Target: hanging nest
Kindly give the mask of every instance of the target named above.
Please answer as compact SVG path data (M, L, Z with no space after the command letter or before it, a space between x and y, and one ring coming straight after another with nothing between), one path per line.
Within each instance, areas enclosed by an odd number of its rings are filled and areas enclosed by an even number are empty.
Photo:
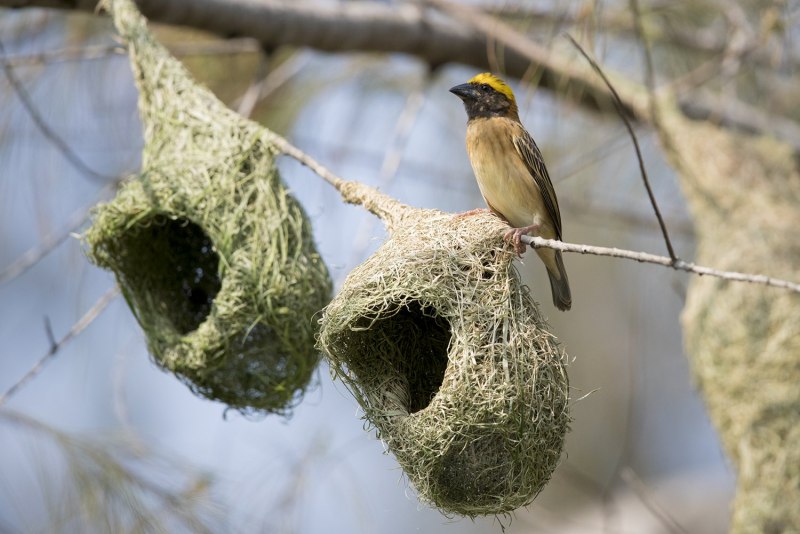
M330 299L331 284L328 272L313 244L310 224L300 205L288 193L277 172L269 132L227 109L211 92L196 83L181 64L153 39L139 13L129 0L105 2L121 35L127 40L140 97L139 104L145 135L142 174L124 183L115 200L98 208L86 237L89 258L99 266L112 270L145 335L156 364L174 373L195 392L245 412L286 413L307 386L319 359L314 343L316 329L313 317Z
M390 238L371 258L350 273L341 290L324 312L318 345L329 357L334 374L344 381L423 499L445 512L469 516L506 513L527 504L541 491L559 462L569 422L568 407L569 398L565 356L512 265L513 253L498 237L505 226L491 214L458 219L450 214L395 205L372 211L383 212L392 231Z
M726 451L736 468L737 476L730 531L734 533L779 533L800 532L800 296L789 291L750 284L723 281L712 277L696 277L691 280L682 317L685 344L694 377ZM748 272L797 281L800 261L800 174L794 148L771 138L732 133L709 123L691 121L674 112L661 114L675 150L677 168L681 170L682 185L697 227L697 262L725 270Z

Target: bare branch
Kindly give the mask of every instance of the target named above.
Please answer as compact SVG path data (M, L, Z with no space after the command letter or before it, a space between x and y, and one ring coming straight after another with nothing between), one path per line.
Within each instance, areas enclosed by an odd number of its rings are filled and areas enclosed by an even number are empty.
M82 207L74 212L68 219L63 228L58 231L45 235L39 243L25 252L4 269L0 270L0 285L7 283L22 275L68 238L72 233L76 231L85 223L89 216L90 207ZM118 186L118 180L103 188L98 196L103 199Z
M425 101L425 92L430 82L430 70L424 74L420 87L415 87L407 96L403 110L398 118L387 150L380 168L378 182L379 186L384 187L394 178L398 170L411 133Z
M467 25L457 25L448 20L429 16L416 5L381 3L363 0L353 0L343 3L326 3L237 0L136 0L144 15L155 22L199 28L225 38L250 37L270 48L281 46L307 47L330 52L393 52L413 55L434 68L447 63L460 63L486 70L492 66L487 50L496 48L493 43L505 44L498 60L507 75L521 79L537 70L539 86L590 110L608 112L613 108L611 94L583 70L575 69L570 58L552 51L540 53L543 49L509 26L479 10L443 0L415 0L438 8ZM24 8L43 7L95 12L97 0L0 0L0 7ZM748 121L748 115L731 121L723 112L718 123L726 127L784 138L785 129L774 129L770 123ZM623 103L631 110L630 119L647 122L646 108L636 95L640 87L626 82ZM680 110L690 118L704 118L712 113L703 102L693 102L689 114L683 105Z
M275 134L270 136L270 142L282 153L291 157L303 165L307 167L339 191L340 191L345 181L298 148L294 146L282 137Z
M649 41L644 29L639 6L638 0L629 0L629 4L633 15L634 25L637 37L641 41L644 55L645 75L645 84L648 91L648 103L652 120L657 130L660 129L659 125L660 123L657 104L655 96L656 83L655 74L655 70Z
M623 481L630 486L640 499L647 509L667 527L671 533L687 534L686 529L675 520L667 510L659 504L650 488L646 484L630 466L626 466L621 471L620 475Z
M0 41L0 61L3 65L3 69L7 79L30 116L42 133L64 156L75 169L89 177L106 182L114 178L97 172L87 165L71 148L61 137L52 130L39 112L21 81L17 77L12 66L5 61L6 53L2 41Z
M233 103L240 114L246 117L250 117L256 105L271 95L301 71L309 63L309 56L301 51L295 53L274 68L269 67L270 58L264 56L256 76L251 85L242 96Z
M770 277L765 275L726 271L698 265L679 259L674 260L669 257L617 248L570 243L523 235L520 240L535 248L549 248L566 252L612 257L632 260L642 263L650 263L700 275L708 275L726 280L759 284L786 289L800 294L800 283ZM367 190L376 195L386 196L376 190L351 181L344 180L277 134L270 133L269 140L280 152L291 157L306 166L338 190L346 201L363 205L370 209L366 202L347 198L348 187L360 186L362 191Z
M236 107L237 112L244 117L250 118L254 109L260 100L260 96L267 77L270 72L270 64L272 59L270 55L265 52L260 56L258 66L253 80L248 87L245 92L238 100Z
M282 46L302 46L330 52L393 52L414 55L434 68L447 63L462 63L486 70L492 67L487 51L494 41L504 41L448 20L429 16L421 7L411 4L389 4L355 0L344 3L327 3L230 0L224 2L210 0L136 0L140 10L150 20L167 24L182 25L209 31L222 37L253 37L267 49ZM580 104L588 109L603 111L611 109L611 100L606 89L585 76L585 71L571 71L569 61L550 54L540 55L548 59L542 64L511 47L498 53L507 74L519 78L523 77L533 62L542 72L539 84ZM44 7L95 12L97 0L0 0L0 6L15 7Z
M555 240L544 239L540 237L522 236L522 241L536 248L549 248L566 252L612 257L632 260L642 263L650 263L700 275L708 275L727 280L765 285L789 290L800 294L800 283L785 280L771 277L765 275L726 271L698 265L679 259L675 262L669 257L617 248L568 243Z
M62 48L31 54L24 54L9 55L4 58L4 64L9 67L15 68L30 66L45 65L63 62L78 61L84 61L98 59L104 59L113 55L121 55L125 53L125 49L122 45L114 45L98 45Z
M695 91L688 95L683 95L677 100L682 113L688 118L695 120L706 120L721 126L753 134L761 134L769 132L779 139L791 146L796 153L800 154L800 124L784 117L776 117L739 100L714 95L708 91Z
M587 105L583 98L589 98L596 110L608 111L616 106L614 97L605 86L599 83L585 71L574 68L568 59L536 43L506 23L469 6L448 0L417 0L423 4L432 6L466 24L523 56L542 71L538 84L553 89L560 94L571 95L576 92L581 96L582 104ZM647 120L642 112L628 96L621 98L617 95L625 113L636 120ZM506 62L506 71L513 74L509 69Z
M104 294L69 330L61 339L54 343L52 339L50 339L51 346L47 353L21 378L7 390L4 394L0 395L0 407L21 388L41 372L44 367L59 351L62 347L78 335L96 319L119 293L119 288L115 286ZM49 329L48 323L46 323L46 332L48 337L52 338L52 333Z
M665 224L650 184L643 158L638 141L632 126L626 115L622 102L616 90L599 66L577 42L571 35L567 34L567 37L600 76L612 94L620 117L623 121L634 145L640 171L647 193L656 216L669 254L673 262L677 262L678 258L675 253ZM651 100L653 108L653 121L657 115L655 112L655 103Z
M93 45L55 49L32 54L20 54L10 55L5 58L6 65L16 68L29 66L46 65L62 62L96 60L118 55L127 58L125 46L118 44L110 45ZM167 46L171 53L177 57L233 55L247 53L257 53L262 49L256 40L247 38L218 41L191 43L177 43Z
M0 285L4 284L13 280L26 272L67 239L72 233L76 231L85 223L88 218L88 209L81 209L70 217L64 228L59 231L45 235L41 242L28 250L20 256L4 269L0 271Z

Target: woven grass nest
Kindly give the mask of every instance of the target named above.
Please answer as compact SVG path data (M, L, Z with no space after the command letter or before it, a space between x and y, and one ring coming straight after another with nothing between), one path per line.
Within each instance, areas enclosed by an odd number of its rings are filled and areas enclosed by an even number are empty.
M340 292L324 311L318 344L330 360L333 373L344 381L423 499L447 514L474 516L506 513L531 502L545 485L559 461L570 419L566 358L512 265L513 253L499 238L504 225L491 214L462 218L439 212L396 206L386 208L391 235L381 248L348 276Z
M211 92L196 83L182 65L151 37L139 12L129 0L115 0L105 3L128 46L140 95L140 110L145 133L142 174L125 182L114 200L97 208L92 225L85 236L88 256L95 264L113 271L127 301L147 336L148 347L158 365L176 374L195 392L245 412L287 413L308 384L319 358L314 342L317 324L313 316L330 300L331 284L328 272L314 246L307 216L279 178L267 131L227 109Z
M682 317L684 339L694 378L703 395L711 419L720 434L721 441L737 472L730 533L764 532L779 533L800 532L800 296L789 291L750 284L727 282L713 277L695 277L691 280ZM664 114L670 137L677 140L676 153L681 155L680 165L685 166L683 188L698 230L697 262L726 270L758 273L777 278L797 279L800 260L800 175L794 148L775 139L729 133L712 124L690 121L677 114Z

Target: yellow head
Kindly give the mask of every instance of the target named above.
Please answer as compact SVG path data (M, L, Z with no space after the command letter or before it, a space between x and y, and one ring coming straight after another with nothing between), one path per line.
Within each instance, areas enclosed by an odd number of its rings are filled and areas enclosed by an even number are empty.
M485 84L504 96L513 103L516 103L513 92L509 86L501 79L493 74L488 72L484 72L477 75L470 79L467 83L477 85Z
M511 88L500 78L490 73L482 73L473 77L466 83L454 87L449 90L463 100L469 118L484 117L507 117L518 118L517 105Z

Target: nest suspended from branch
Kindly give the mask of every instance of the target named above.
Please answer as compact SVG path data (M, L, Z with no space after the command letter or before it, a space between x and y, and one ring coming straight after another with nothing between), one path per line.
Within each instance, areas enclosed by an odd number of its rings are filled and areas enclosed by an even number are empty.
M491 214L459 219L449 214L392 204L370 207L388 223L392 236L372 257L350 273L341 290L324 312L318 345L329 357L334 374L344 381L423 499L446 513L474 516L506 513L531 502L548 481L561 456L565 436L570 420L568 413L569 398L565 356L512 265L513 254L499 237L504 225Z
M692 277L682 317L684 340L694 379L703 395L710 417L737 472L730 531L737 533L764 532L800 532L800 296L793 292L749 284L728 282L710 277ZM794 148L775 139L732 133L712 124L692 121L675 112L661 115L678 154L684 191L697 227L697 263L713 264L719 269L757 273L777 278L797 279L800 262L800 174Z
M90 260L114 272L129 304L147 337L148 346L157 364L175 373L195 392L245 412L286 413L306 388L319 358L314 343L316 329L313 317L330 299L331 284L327 269L313 245L310 223L298 202L289 195L276 170L269 132L226 108L211 92L197 84L183 67L148 32L144 19L129 0L106 1L118 31L127 41L140 97L139 104L145 135L142 173L124 184L114 201L99 207L86 237Z

